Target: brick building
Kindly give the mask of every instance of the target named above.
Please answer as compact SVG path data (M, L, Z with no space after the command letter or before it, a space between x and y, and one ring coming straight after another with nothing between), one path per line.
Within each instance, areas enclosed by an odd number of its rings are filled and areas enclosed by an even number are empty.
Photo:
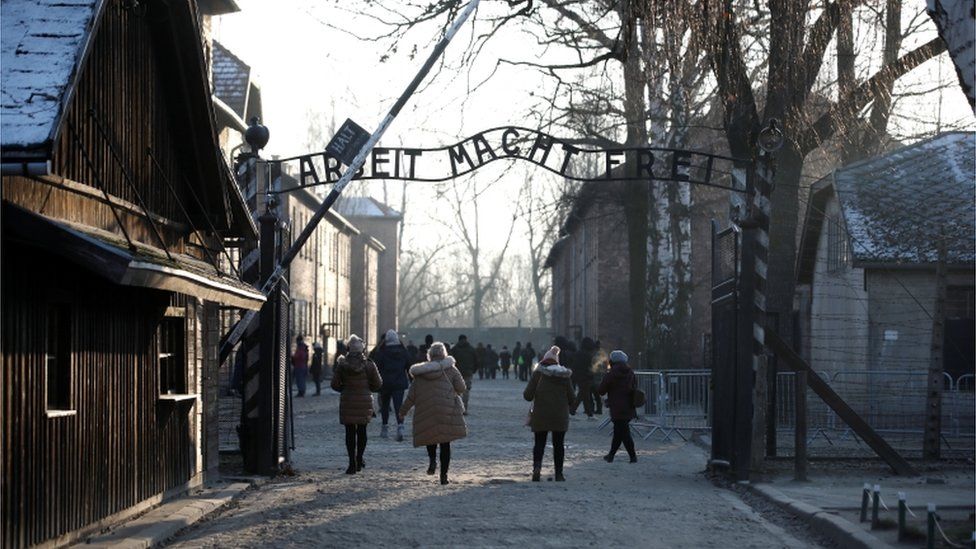
M366 236L374 238L385 249L379 254L377 266L377 323L383 333L389 329L398 330L400 228L403 218L402 214L373 197L348 197L341 200L337 206L340 212Z
M559 233L559 238L552 247L545 264L552 273L552 332L577 341L585 336L600 340L605 349L623 349L636 357L638 350L633 349L630 321L630 302L628 292L628 275L629 253L627 248L626 227L621 204L615 199L617 185L603 183L588 183L583 187Z

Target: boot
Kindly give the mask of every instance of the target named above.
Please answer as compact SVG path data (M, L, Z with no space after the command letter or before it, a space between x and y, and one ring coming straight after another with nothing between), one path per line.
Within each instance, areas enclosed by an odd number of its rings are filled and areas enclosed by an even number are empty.
M440 483L441 485L445 485L449 484L449 482L447 472L441 472L440 475Z
M388 438L388 425L384 424L381 426L381 430L380 437L383 438Z
M532 479L530 479L534 482L539 482L541 477L541 466L534 466L532 472Z
M434 475L436 471L436 460L430 460L428 469L426 470L427 475Z
M360 457L357 457L356 465L355 467L357 472L360 471L365 468L365 464L364 460L362 456L358 456Z
M398 424L397 427L397 431L395 440L398 442L402 442L404 439L404 425L402 424Z
M351 460L345 472L345 474L350 475L355 474L357 470L356 464L355 462Z
M606 455L603 458L606 462L611 463L612 463L614 459L614 455L611 453Z
M566 480L562 472L559 472L555 474L555 481L560 482L562 482Z

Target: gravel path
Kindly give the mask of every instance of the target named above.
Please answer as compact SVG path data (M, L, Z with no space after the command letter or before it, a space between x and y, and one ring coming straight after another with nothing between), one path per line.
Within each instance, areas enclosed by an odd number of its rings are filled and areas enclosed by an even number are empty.
M609 429L597 432L598 422L575 416L567 436L566 483L551 482L551 447L547 451L542 483L530 482L532 434L522 425L528 405L521 397L522 382L474 380L467 438L452 444L451 485L443 486L425 472L427 458L423 448L414 448L409 441L410 423L407 419L407 439L400 443L379 437L379 419L370 424L365 471L354 476L343 475L346 461L335 393L295 400L297 445L293 463L299 475L276 480L251 491L219 513L184 532L171 544L176 547L278 547L427 546L528 547L812 547L766 519L729 491L713 485L702 475L706 454L693 444L637 440L639 463L629 464L622 448L617 461L609 465L601 459L609 447Z

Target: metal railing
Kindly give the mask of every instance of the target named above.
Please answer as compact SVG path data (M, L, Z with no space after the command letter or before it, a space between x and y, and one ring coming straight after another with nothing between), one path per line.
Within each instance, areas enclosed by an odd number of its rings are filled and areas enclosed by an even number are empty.
M828 384L873 428L884 436L898 440L902 449L920 450L924 427L927 372L914 372L901 370L832 371L815 372ZM666 441L676 437L686 440L691 433L710 430L711 372L707 370L637 370L637 383L648 399L632 425L635 432L645 440L656 434ZM976 434L974 375L966 374L954 379L947 373L945 377L942 405L942 437L947 449L971 452ZM822 400L811 391L807 396L809 443L823 441L826 445L839 448L846 443L861 445L861 441ZM781 371L777 376L775 392L777 431L793 432L795 419L795 396L794 373ZM792 444L792 437L780 436L780 440Z

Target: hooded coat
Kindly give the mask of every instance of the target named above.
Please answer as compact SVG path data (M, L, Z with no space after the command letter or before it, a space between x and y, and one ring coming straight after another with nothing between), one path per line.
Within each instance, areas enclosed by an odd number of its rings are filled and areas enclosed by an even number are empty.
M629 365L625 363L613 363L609 372L605 374L598 388L598 394L607 396L611 419L616 420L632 419L637 416L632 405L632 392L637 387L636 377Z
M331 383L332 389L341 393L339 407L340 423L344 425L363 425L369 423L373 415L373 400L372 393L380 390L382 383L382 379L375 364L361 353L350 352L337 360Z
M411 367L409 373L414 378L399 413L405 416L411 408L416 407L413 420L413 446L417 447L450 442L465 437L467 433L466 424L463 417L464 407L459 395L463 394L466 388L463 378L457 368L453 356L417 364Z
M592 339L585 337L582 341L580 351L574 354L572 365L572 380L578 385L591 385L594 381L594 371L593 364L596 347Z
M384 345L375 350L372 357L383 380L382 391L401 391L407 389L409 382L407 371L413 361L408 349L398 342L392 345Z
M551 431L556 432L564 432L568 430L569 424L569 410L574 400L574 396L570 379L572 371L558 364L546 365L540 364L534 371L523 393L525 400L534 402L530 414L529 426L533 432Z

